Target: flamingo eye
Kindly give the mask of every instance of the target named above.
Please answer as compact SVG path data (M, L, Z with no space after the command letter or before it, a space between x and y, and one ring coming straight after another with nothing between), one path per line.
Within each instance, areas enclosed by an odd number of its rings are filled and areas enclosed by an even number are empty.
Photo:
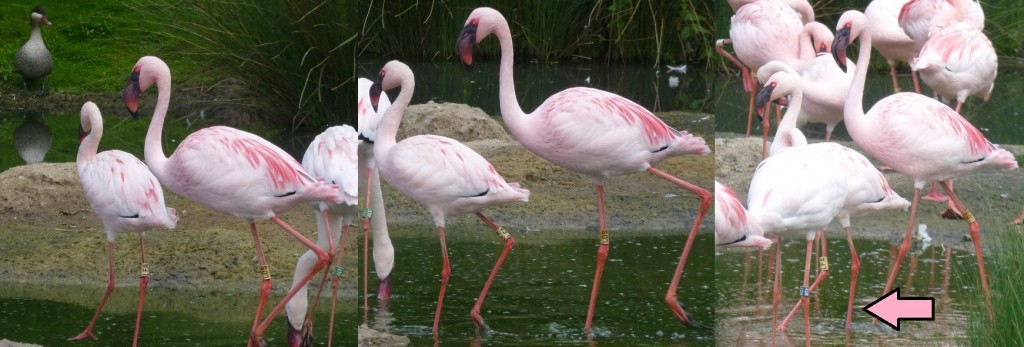
M477 26L479 21L477 18L474 18L470 20L470 25Z
M774 82L774 81L769 84L769 85L771 88L775 88L777 86L777 82Z
M851 29L852 27L852 23L848 23L850 22L846 23L845 22L844 28L847 29Z

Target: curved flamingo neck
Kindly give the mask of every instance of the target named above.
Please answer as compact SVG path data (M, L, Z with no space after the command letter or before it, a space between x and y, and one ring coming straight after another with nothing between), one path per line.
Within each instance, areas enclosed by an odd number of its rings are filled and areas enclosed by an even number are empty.
M96 156L98 149L98 145L103 133L103 126L101 117L97 114L91 113L85 117L90 127L90 133L81 141L77 157L76 164L80 171L84 164L91 160Z
M868 64L870 60L872 39L871 34L868 30L863 30L860 35L860 45L854 73L844 108L844 122L855 141L856 139L853 134L862 128L864 115L863 98L867 72Z
M790 93L788 102L789 106L778 126L775 138L771 145L769 153L773 154L784 148L788 148L806 145L808 140L797 127L798 119L801 112L801 108L803 95L801 88L794 88Z
M519 134L525 133L525 121L526 115L519 104L516 94L513 75L514 55L513 45L509 27L505 24L496 26L493 33L497 38L500 44L501 55L499 69L499 88L500 108L503 120L513 134L517 139L520 138Z
M152 77L155 81L158 93L157 103L155 107L153 116L148 130L144 147L144 156L147 165L154 174L161 182L165 182L165 167L168 159L162 148L162 129L169 106L169 102L171 94L171 76L170 71L164 71L160 71Z
M399 94L393 101L391 105L383 115L377 127L377 137L374 143L373 149L375 157L380 158L387 158L390 151L396 144L397 132L405 111L411 101L414 92L415 84L414 79L410 74L404 74L399 76L401 89Z

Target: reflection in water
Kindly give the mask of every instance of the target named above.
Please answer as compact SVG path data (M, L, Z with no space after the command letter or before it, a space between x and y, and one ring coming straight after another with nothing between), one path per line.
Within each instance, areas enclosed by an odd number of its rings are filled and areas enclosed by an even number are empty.
M853 310L852 333L846 337L845 320L850 282L850 260L845 239L829 240L829 275L810 296L810 328L812 345L900 345L918 345L925 341L929 344L955 345L964 337L968 326L967 319L974 305L980 304L976 297L976 274L972 254L952 247L938 246L912 250L910 267L904 267L900 296L936 297L936 321L901 321L901 331L897 332L883 324L873 325L871 318L862 308L879 297L883 289L893 257L894 248L888 241L868 240L854 240L856 248L861 252L861 266ZM719 288L731 288L718 292L716 341L723 345L764 345L774 341L781 345L803 345L805 332L801 309L784 332L773 333L772 297L775 262L773 252L764 252L763 257L753 252L729 251L716 257L716 280ZM779 320L792 309L799 298L798 293L803 274L803 251L806 244L803 240L785 240L783 244L781 299L778 315ZM965 284L961 286L950 286L950 282Z
M25 111L23 117L23 121L19 127L14 131L14 145L17 152L26 164L33 164L43 162L46 154L50 149L52 142L52 133L48 125L42 122L43 116L42 112L32 111Z
M482 313L490 330L478 334L468 314L502 246L491 234L474 227L451 227L447 236L452 271L439 330L439 342L443 345L475 344L484 345L579 345L588 343L583 330L595 264L596 232L580 231L550 231L514 234L517 242L492 286ZM594 345L636 345L640 340L649 345L714 345L714 333L684 326L673 315L664 303L665 292L686 238L681 231L661 233L619 231L615 234L601 286L594 322ZM397 256L393 276L393 294L388 307L371 312L370 320L376 329L410 337L414 345L433 344L431 329L440 278L438 273L441 265L436 236L420 228L414 229L398 227L391 230ZM712 237L708 229L696 240L681 281L678 296L696 321L708 325L715 320Z

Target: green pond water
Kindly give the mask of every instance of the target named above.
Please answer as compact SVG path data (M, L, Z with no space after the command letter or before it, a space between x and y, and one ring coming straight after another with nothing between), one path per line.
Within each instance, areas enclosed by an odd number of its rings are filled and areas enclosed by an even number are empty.
M468 314L503 247L485 225L449 228L447 240L452 270L440 324L439 342L445 345L506 345L705 346L714 345L714 333L684 326L674 318L663 299L686 238L683 230L665 232L611 231L611 246L602 281L593 325L594 337L588 340L583 331L596 261L597 233L586 231L546 231L542 233L512 233L517 242L492 286L481 311L486 323L493 331L478 336ZM435 229L425 224L421 227L391 227L396 253L392 297L388 308L377 307L371 295L370 327L411 338L415 346L434 343L431 331L440 281L441 258L439 241ZM697 321L709 326L716 320L714 304L716 290L711 230L702 230L688 259L677 295ZM376 279L371 266L369 278ZM375 285L371 284L370 294L375 293Z

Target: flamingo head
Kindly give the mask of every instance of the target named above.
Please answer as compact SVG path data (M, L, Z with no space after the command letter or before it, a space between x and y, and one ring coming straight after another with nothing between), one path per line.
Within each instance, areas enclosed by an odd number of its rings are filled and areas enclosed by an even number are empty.
M377 112L380 96L382 93L380 78L379 78L370 86L369 92L370 102L374 112Z
M304 328L300 330L293 327L293 326L290 322L286 325L288 326L287 337L288 347L299 347L312 346L312 338L311 331Z
M90 101L83 104L80 113L81 120L78 134L80 144L84 139L84 138L90 135L94 126L93 121L95 119L101 119L99 116L100 112L97 105Z
M404 90L408 89L411 93L414 88L414 77L412 71L404 62L393 60L387 63L380 71L377 79L370 88L370 102L376 112L380 96L384 91L393 89L401 86Z
M464 64L468 67L472 67L472 59L473 47L489 35L501 33L501 36L510 36L507 22L503 15L495 9L487 7L480 7L471 12L460 35L456 46L458 55Z
M789 97L800 92L799 87L799 81L797 75L786 71L780 71L773 74L759 92L755 98L755 107L758 113L763 116L768 103L773 101L780 105L787 106L789 102Z
M847 48L863 31L866 21L864 14L858 11L852 10L846 12L842 15L837 23L835 38L832 44L832 54L838 66L845 72L847 71Z
M51 23L46 16L46 11L42 5L38 5L33 8L30 17L32 22L37 22L42 23L48 25L52 25L52 21Z
M141 89L139 85L139 72L134 69L126 81L126 84L122 92L122 98L125 105L133 119L138 119L139 117L138 111L139 105L139 100L141 93Z

